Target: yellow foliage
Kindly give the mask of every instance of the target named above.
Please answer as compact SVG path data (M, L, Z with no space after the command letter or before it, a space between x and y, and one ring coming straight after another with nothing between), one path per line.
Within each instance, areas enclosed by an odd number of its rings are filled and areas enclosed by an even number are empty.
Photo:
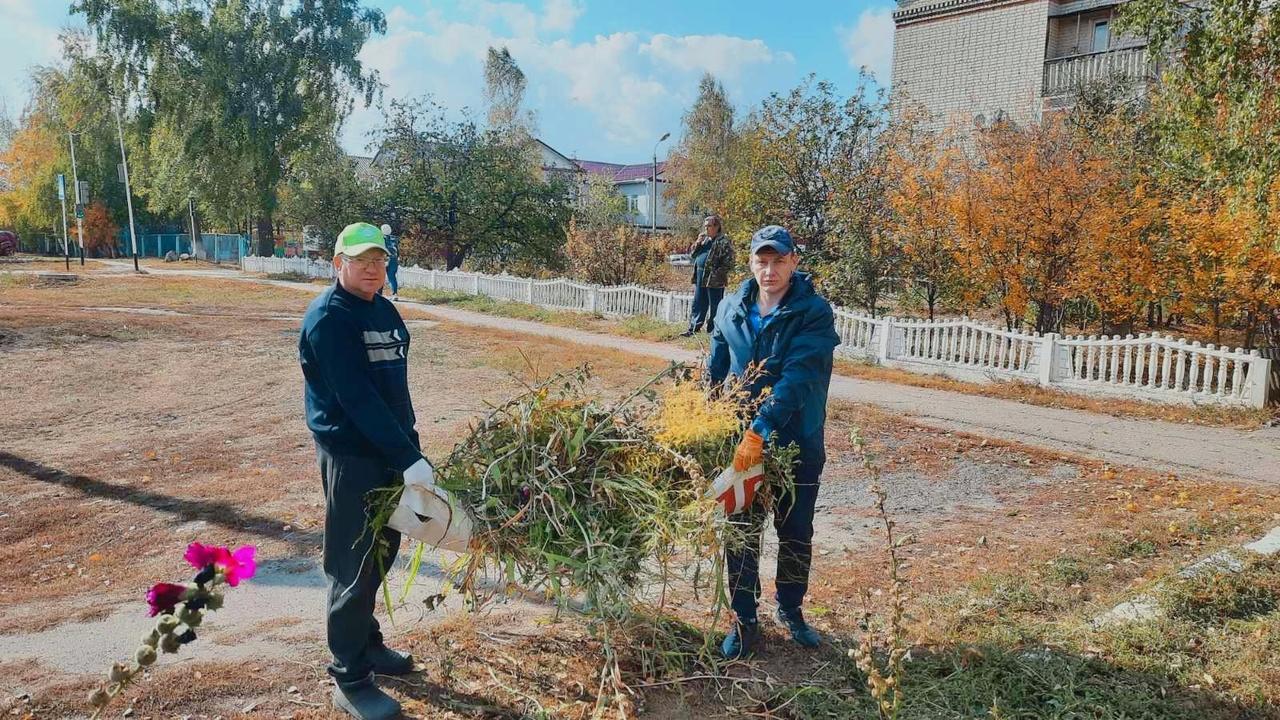
M739 431L738 404L734 398L727 396L712 399L701 385L695 382L682 382L667 388L661 395L659 407L655 420L658 431L655 438L658 442L678 450L731 438Z

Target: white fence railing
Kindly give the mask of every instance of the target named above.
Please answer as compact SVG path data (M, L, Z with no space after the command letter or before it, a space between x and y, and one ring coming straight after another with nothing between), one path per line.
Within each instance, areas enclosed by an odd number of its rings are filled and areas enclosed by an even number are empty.
M1267 404L1273 361L1258 352L1208 346L1156 334L1124 337L1083 337L1010 331L964 318L929 321L874 317L836 308L836 329L843 342L836 350L841 355L871 360L885 365L973 380L1004 379L1019 380L1084 394L1124 396L1155 401L1263 407ZM433 270L401 266L396 277L402 287L448 290L549 307L618 316L645 316L667 322L683 322L691 313L692 295L630 285L607 287L560 279L543 281L515 276ZM242 268L247 272L292 273L315 278L333 278L332 264L299 258L249 257L242 258Z
M1146 57L1146 47L1135 47L1047 60L1043 67L1042 93L1045 97L1077 92L1081 86L1092 82L1109 79L1114 76L1130 79L1153 78L1156 73L1156 64Z

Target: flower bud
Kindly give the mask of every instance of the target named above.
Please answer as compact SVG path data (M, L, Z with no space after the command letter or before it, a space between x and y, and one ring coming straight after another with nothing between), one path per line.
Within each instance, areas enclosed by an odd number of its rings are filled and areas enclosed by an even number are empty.
M215 578L215 570L213 565L207 565L199 572L195 578L195 583L201 586L203 586Z
M164 614L159 617L156 627L157 631L161 634L171 633L180 623L177 617L172 614Z
M135 660L140 667L147 667L155 663L157 656L156 649L148 645L143 645L138 648L135 653Z
M181 644L178 639L178 637L171 632L166 632L160 639L160 648L163 652L170 653L176 653L178 650Z
M158 644L160 636L159 631L154 628L142 637L141 644L150 647L154 649Z
M116 661L111 667L108 673L108 677L111 682L116 683L122 682L127 679L130 675L128 667L124 664Z
M192 628L197 627L201 624L202 618L202 614L200 611L184 607L182 611L179 613L178 618L183 623Z
M181 600L188 601L197 596L201 589L194 583L183 583L185 589L181 596Z
M104 688L98 688L93 691L89 697L89 704L95 708L102 708L109 702L110 697Z
M213 592L215 593L210 593L206 601L206 608L211 611L217 611L223 607L224 597L222 593Z

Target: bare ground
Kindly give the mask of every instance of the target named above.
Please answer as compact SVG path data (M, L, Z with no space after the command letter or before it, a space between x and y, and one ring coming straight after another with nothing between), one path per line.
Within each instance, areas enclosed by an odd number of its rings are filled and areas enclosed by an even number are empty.
M94 678L148 626L142 595L151 582L182 577L181 548L191 541L259 545L263 575L232 595L200 643L129 695L134 717L328 717L318 560L321 504L311 444L301 420L301 379L296 366L297 318L311 294L214 280L153 278L87 281L71 288L0 285L0 483L0 710L16 716L75 717ZM892 514L903 532L916 535L905 566L916 594L937 596L984 576L1037 571L1059 556L1116 558L1104 573L1065 591L1081 613L1105 607L1155 575L1215 547L1250 538L1280 517L1280 497L1271 489L1154 473L932 428L864 406L836 405L831 413L810 614L834 644L816 654L798 652L771 628L768 651L757 663L730 669L730 676L794 683L826 672L854 632L863 593L884 588L882 537L848 433L857 426L879 455ZM417 717L520 717L540 706L554 717L583 717L593 708L598 647L575 621L550 622L546 608L518 603L477 619L452 610L420 619L406 609L395 637L422 660L422 672L389 685ZM635 386L662 366L661 361L546 338L417 321L410 366L420 426L432 452L439 453L463 435L469 420L519 387L531 368L544 375L590 359L605 394ZM760 683L647 683L637 677L636 710L652 718L732 716L752 707ZM670 611L705 623L702 602L676 597ZM1137 539L1149 540L1154 551L1130 558L1114 548ZM183 314L145 314L85 309L97 307L161 308ZM920 643L943 637L926 621L916 630Z

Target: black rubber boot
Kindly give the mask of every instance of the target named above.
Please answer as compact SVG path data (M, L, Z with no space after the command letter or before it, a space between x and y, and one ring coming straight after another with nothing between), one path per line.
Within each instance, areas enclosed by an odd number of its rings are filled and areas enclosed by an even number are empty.
M414 662L410 654L390 649L381 644L370 647L366 655L372 664L374 673L386 675L404 675L413 672Z
M336 687L333 694L334 707L347 713L358 720L396 720L402 717L400 704L370 682L354 687Z

